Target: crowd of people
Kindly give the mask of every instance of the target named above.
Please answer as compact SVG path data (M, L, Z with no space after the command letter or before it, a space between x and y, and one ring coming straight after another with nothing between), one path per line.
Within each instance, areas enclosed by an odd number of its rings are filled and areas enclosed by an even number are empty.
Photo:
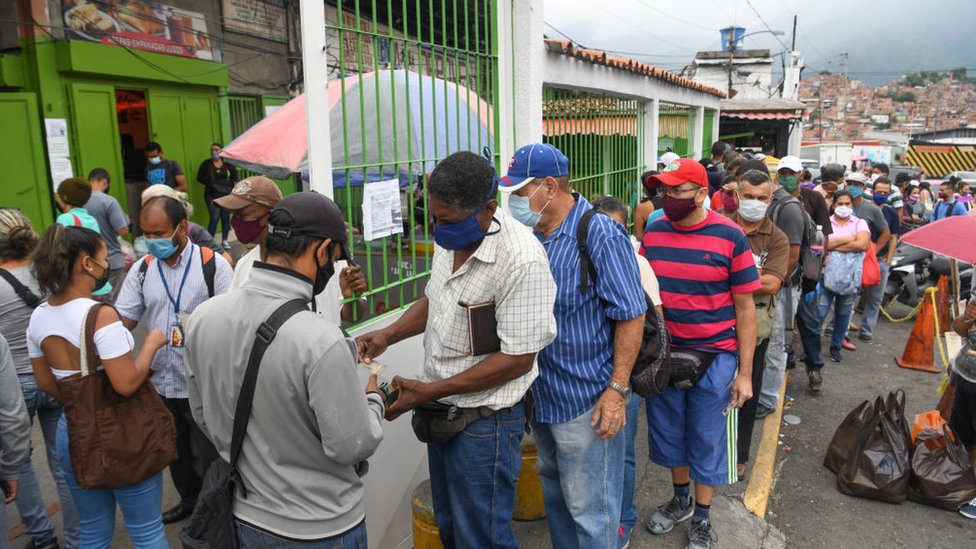
M917 181L888 180L886 165L874 165L872 175L827 164L818 183L809 179L799 158L784 156L774 168L719 142L702 162L669 153L640 178L646 197L633 210L616 197L582 197L570 184L569 158L551 144L529 144L517 150L502 178L481 155L459 151L436 164L424 187L436 244L424 295L386 327L351 338L341 326L363 314L368 283L353 254L343 213L331 199L310 191L284 197L273 181L259 175L237 180L235 169L219 159L219 143L197 173L206 188L211 230L193 224L181 168L152 146L137 226L144 255L127 259L120 241L130 228L119 204L106 193L111 180L105 169L61 183L56 196L63 214L39 235L19 210L0 207L0 480L8 503L15 500L33 548L59 548L29 456L30 422L37 417L61 504L65 548L111 547L117 506L136 548L168 547L163 525L184 520L198 508L208 469L222 459L236 472L233 510L240 547L367 547L363 476L383 439L384 423L409 413L417 439L426 444L435 519L446 548L518 547L511 523L524 434L533 433L553 547L625 549L639 520L635 500L638 416L645 407L651 462L670 470L674 492L644 522L651 534L665 535L687 520L688 549L711 549L719 539L710 515L715 488L747 478L754 425L776 408L786 368L797 360L805 365L811 395L824 391L823 332L829 331L827 357L838 363L857 347L847 334L871 341L898 237L909 226L967 212L968 185L940 184L938 201ZM168 467L181 501L172 509L162 510L162 470L125 486L89 486L76 475L79 444L73 381L90 374L89 363L123 399L150 382L171 417L177 458ZM663 316L675 356L670 384L645 399L633 393L631 380L649 314ZM391 345L421 335L426 357L414 375L379 384L379 362ZM107 463L113 460L112 436L146 427L136 419L100 415ZM862 287L861 270L867 253L878 259L880 284ZM236 262L228 253L228 223L250 251ZM859 294L865 302L860 326L851 325L851 313ZM282 306L296 300L303 306L279 325ZM963 333L976 321L975 307L955 327ZM803 354L795 359L791 344L794 319ZM132 331L142 322L147 332L137 351ZM248 376L258 376L251 396L241 392ZM961 435L971 449L976 445L972 424ZM364 389L359 362L374 370ZM221 244L211 237L220 222Z

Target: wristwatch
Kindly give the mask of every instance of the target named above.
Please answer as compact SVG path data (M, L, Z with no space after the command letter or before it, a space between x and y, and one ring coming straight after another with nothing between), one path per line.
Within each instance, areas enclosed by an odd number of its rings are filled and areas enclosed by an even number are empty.
M632 394L632 388L623 386L611 379L608 383L606 387L613 389L618 392L626 399Z

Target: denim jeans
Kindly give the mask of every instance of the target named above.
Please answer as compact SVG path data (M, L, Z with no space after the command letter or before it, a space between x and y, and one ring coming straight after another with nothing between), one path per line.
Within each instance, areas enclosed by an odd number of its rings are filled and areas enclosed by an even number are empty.
M819 314L821 330L831 306L834 305L833 330L831 335L830 350L840 350L844 340L850 320L854 303L858 294L846 295L838 295L827 288L823 287L819 297Z
M639 412L644 399L633 393L627 404L626 426L622 435L626 437L625 442L623 489L621 506L620 525L622 529L618 547L622 547L630 537L637 520L638 516L634 501L634 497L636 486L636 440L638 432Z
M327 539L315 540L294 540L280 537L242 522L236 522L240 548L245 549L368 549L367 542L367 532L364 520L357 526L342 534Z
M162 510L163 477L161 472L137 484L113 490L90 490L81 488L77 483L72 472L66 419L63 415L58 423L57 438L57 448L64 476L71 491L78 511L81 530L78 548L83 549L109 549L112 545L112 540L115 527L116 503L121 509L125 525L133 546L137 549L169 549L162 523Z
M786 345L788 341L786 334L791 328L796 306L799 301L800 287L788 287L784 286L780 291L777 298L777 308L774 319L766 355L765 368L759 404L771 408L775 408L779 398L779 391L785 375L787 358Z
M524 405L518 404L510 409L473 422L445 444L428 444L428 458L433 504L441 540L445 549L518 548L511 525L515 498L515 484L521 468L521 444L525 427Z
M542 482L549 530L553 547L561 549L616 549L619 541L620 510L624 480L625 436L618 435L609 440L602 440L590 424L593 412L592 408L580 416L565 423L551 424L533 423L538 452L538 468Z
M880 276L880 284L865 289L865 304L859 331L860 335L869 337L873 335L874 328L876 326L885 289L889 276L890 268L887 262L879 258Z
M28 413L32 421L36 415L39 422L44 440L48 467L55 482L60 502L64 531L64 546L69 549L77 547L79 535L78 517L72 496L61 469L57 449L56 437L58 421L63 415L62 404L39 389L33 374L17 374L24 397ZM35 546L42 546L47 543L54 537L55 529L48 517L47 508L31 460L27 460L22 466L20 472L20 484L16 502L21 520L25 524L27 536L31 538Z
M223 208L212 202L212 200L208 200L207 205L209 216L208 231L212 236L216 236L216 232L218 222L220 223L222 239L221 242L226 243L228 239L228 234L231 227L230 222L231 212Z
M797 305L796 320L797 329L800 336L805 355L804 361L808 371L819 371L825 366L822 357L822 342L820 330L819 297L819 291L815 289L802 295Z

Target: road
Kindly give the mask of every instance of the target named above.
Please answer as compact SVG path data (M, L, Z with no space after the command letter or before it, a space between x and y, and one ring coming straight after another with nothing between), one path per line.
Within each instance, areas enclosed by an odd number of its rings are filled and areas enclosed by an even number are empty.
M976 547L976 523L953 513L909 502L896 505L844 496L837 491L833 475L822 465L825 449L839 422L862 401L896 388L905 389L909 416L935 407L939 376L897 368L893 357L901 352L912 323L895 324L881 320L873 343L856 342L859 350L844 353L844 362L827 364L824 393L816 398L809 396L803 371L794 369L786 389L791 398L784 413L800 417L800 424L792 425L782 422L765 522L749 513L740 501L748 483L743 483L718 490L713 517L720 547L852 548L897 547L950 549ZM648 518L656 506L670 497L671 487L667 471L647 462L647 437L641 433L638 441L639 473L637 504L641 522ZM663 537L652 536L640 524L630 543L633 549L681 549L686 542L684 526ZM551 547L545 521L516 523L516 533L522 548L541 549ZM33 458L50 504L57 500L40 451ZM176 494L166 474L163 509L176 503ZM131 547L119 516L114 547ZM762 430L775 428L768 419L757 424L753 452L758 451ZM166 528L172 546L178 547L178 524ZM7 508L10 525L19 523L14 505ZM12 542L13 549L23 549L28 542L22 535ZM35 445L41 444L39 432L35 427ZM60 529L60 514L53 519Z

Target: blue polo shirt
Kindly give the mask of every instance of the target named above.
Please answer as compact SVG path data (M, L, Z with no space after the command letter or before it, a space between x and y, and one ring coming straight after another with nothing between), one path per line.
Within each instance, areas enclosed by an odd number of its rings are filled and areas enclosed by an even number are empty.
M607 386L613 367L613 337L611 320L629 320L646 312L646 303L634 252L628 235L622 225L604 215L592 216L588 230L587 249L597 273L595 286L591 280L586 294L580 292L580 259L576 237L577 227L582 214L593 207L586 199L574 193L576 203L559 228L547 237L536 232L547 253L557 289L554 310L557 327L556 339L538 354L539 376L533 386L536 421L544 424L563 423L579 417L594 406Z

